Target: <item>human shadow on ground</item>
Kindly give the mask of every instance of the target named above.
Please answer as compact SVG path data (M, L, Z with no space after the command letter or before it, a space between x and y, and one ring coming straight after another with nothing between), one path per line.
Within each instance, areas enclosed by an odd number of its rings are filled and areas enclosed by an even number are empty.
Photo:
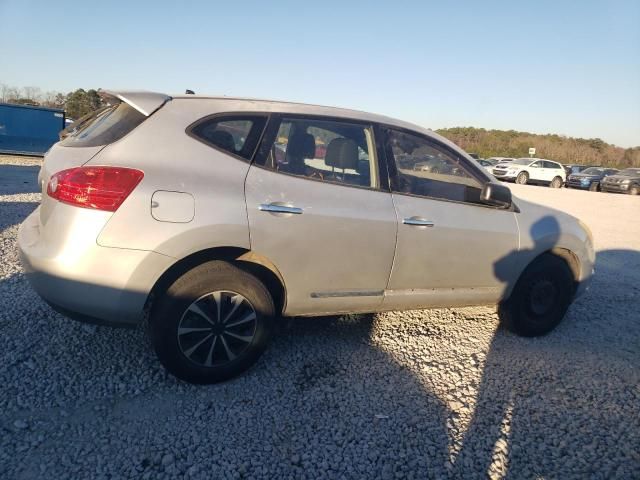
M473 415L465 435L462 448L455 461L454 478L482 478L487 476L507 478L637 478L640 473L640 457L637 452L640 436L637 396L631 390L640 383L640 309L637 301L640 296L640 252L629 250L608 250L597 253L596 270L589 292L575 302L560 325L547 336L539 338L521 338L503 330L496 331L486 356ZM521 251L496 263L496 274L503 279L507 268L527 256L527 251ZM544 218L532 228L553 231L553 220ZM554 243L558 238L551 235L544 241Z

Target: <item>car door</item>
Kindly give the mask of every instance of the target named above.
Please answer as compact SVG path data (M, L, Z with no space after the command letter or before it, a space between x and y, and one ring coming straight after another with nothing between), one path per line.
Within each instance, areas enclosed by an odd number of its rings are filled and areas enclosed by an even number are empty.
M540 160L533 163L528 167L529 177L531 180L538 181L547 181L547 173L543 161Z
M355 121L320 117L272 115L269 125L256 160L249 170L245 187L252 250L272 262L283 277L287 295L285 315L300 315L354 311L373 311L379 309L389 277L394 254L397 224L391 195L386 187L387 177L379 174L374 131L371 125Z
M459 153L431 138L415 132L386 128L385 149L392 194L398 220L396 255L383 305L384 309L401 308L484 304L498 301L512 278L503 278L518 248L518 230L514 212L480 204L481 187L490 180ZM437 158L451 166L447 173L435 173L416 170L413 165L425 156Z
M545 180L551 182L554 178L559 177L564 180L566 177L566 173L561 165L555 162L545 161L544 163L546 175L545 176ZM576 171L572 173L580 173Z

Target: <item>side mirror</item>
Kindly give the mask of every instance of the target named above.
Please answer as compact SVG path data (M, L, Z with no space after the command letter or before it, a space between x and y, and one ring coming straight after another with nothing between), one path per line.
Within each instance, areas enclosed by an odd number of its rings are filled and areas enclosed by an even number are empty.
M512 196L509 188L500 184L489 182L483 186L480 196L480 201L485 204L503 208L509 208L512 203Z

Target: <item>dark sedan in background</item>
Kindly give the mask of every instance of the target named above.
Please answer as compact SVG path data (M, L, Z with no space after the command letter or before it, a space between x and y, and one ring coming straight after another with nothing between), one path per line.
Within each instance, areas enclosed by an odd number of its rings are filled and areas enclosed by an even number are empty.
M626 193L633 195L640 195L640 168L627 168L614 175L609 176L604 179L601 184L601 190L605 192Z
M618 173L617 169L606 168L602 167L588 167L580 172L572 174L567 177L566 186L572 188L587 189L591 191L598 191L601 189L600 185L603 179L611 175L614 175Z

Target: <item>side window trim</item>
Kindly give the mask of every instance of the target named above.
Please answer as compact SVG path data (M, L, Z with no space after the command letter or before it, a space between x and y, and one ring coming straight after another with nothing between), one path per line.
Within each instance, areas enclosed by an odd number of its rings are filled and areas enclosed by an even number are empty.
M270 115L264 112L221 112L208 115L197 120L185 128L185 133L190 137L222 153L230 156L246 163L252 163L257 154L268 124ZM238 120L251 120L254 122L248 135L246 142L255 140L251 154L247 157L234 153L208 141L195 133L194 130L202 124L211 121L224 121L227 120L231 121Z
M282 122L289 119L294 120L302 119L329 122L336 122L360 125L371 128L373 136L375 151L376 166L379 180L377 187L355 185L324 181L316 178L294 175L284 171L278 171L277 173L305 180L320 182L329 185L351 188L357 188L372 191L377 191L390 192L389 185L389 178L385 159L381 154L383 142L382 141L382 133L379 125L375 123L347 117L337 117L321 115L289 113L287 112L270 113L270 115L259 145L253 160L252 165L274 172L277 172L268 166L267 162L271 148L275 141Z

